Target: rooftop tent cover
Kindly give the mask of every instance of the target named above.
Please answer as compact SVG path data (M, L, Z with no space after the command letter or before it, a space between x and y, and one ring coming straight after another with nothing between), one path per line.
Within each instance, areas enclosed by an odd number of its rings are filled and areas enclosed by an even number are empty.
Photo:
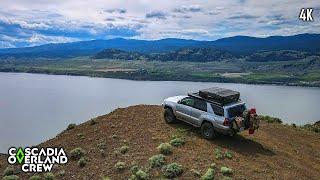
M203 98L223 104L225 104L238 101L240 96L240 94L239 92L228 89L216 87L212 87L207 89L199 90L199 96Z

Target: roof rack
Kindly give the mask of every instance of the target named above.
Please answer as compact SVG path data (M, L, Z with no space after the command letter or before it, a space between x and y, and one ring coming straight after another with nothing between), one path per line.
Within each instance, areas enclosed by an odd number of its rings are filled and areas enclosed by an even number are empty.
M211 103L216 105L221 106L226 105L215 101L209 100L211 99L206 99L201 97L198 92L194 92L196 93L188 93L188 96L196 98L203 100L204 100Z
M204 100L214 104L222 106L230 103L239 102L240 100L240 94L239 92L228 89L216 87L212 87L207 89L199 90L199 92L191 93L188 94L189 96Z

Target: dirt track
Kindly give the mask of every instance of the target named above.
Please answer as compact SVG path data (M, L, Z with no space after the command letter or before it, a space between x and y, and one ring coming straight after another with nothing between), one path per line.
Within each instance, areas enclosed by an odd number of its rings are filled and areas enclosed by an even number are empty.
M153 106L139 105L133 107L118 109L111 113L97 118L97 124L91 125L89 121L77 126L73 129L63 132L56 137L39 145L46 146L63 147L68 152L77 147L83 148L86 152L86 157L89 160L85 167L81 168L78 166L76 161L71 161L65 166L54 167L54 171L55 175L59 170L65 170L66 174L62 179L100 179L104 176L108 176L112 179L128 179L132 173L130 171L130 165L135 163L140 167L149 167L148 159L153 155L159 154L156 148L161 142L169 142L172 135L176 134L180 130L187 129L185 134L186 144L181 147L173 149L173 153L165 158L167 162L176 162L184 166L184 173L179 177L182 179L198 179L189 171L193 169L197 170L204 174L212 162L217 163L215 177L221 179L222 175L219 171L221 166L226 166L233 169L233 173L230 177L237 179L319 179L320 175L320 135L313 132L298 130L292 127L276 124L272 124L262 123L261 127L253 136L249 136L247 131L233 137L221 136L214 140L210 141L203 139L200 135L199 130L183 123L169 125L164 122L163 117L163 109L159 106ZM233 153L233 158L217 160L214 153L214 148L219 148L223 151L228 150ZM162 171L158 168L153 168L148 172L152 179L162 177ZM124 171L117 171L113 166L119 161L125 162L127 167ZM7 166L6 157L2 155L0 158L0 173L2 173ZM103 141L106 145L106 156L102 157L97 145ZM123 144L128 144L129 149L126 154L115 153ZM19 173L18 175L21 179L25 179L28 175Z

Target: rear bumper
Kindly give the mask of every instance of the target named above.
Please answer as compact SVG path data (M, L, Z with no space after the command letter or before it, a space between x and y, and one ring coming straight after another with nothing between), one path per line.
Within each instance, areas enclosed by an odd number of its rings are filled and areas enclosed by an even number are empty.
M214 125L214 130L219 133L221 134L228 135L234 134L234 132L230 127L219 125Z

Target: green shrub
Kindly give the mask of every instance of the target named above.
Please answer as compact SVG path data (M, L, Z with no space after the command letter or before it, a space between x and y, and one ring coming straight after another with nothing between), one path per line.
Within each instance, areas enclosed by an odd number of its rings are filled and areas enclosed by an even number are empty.
M102 149L106 149L106 143L105 142L101 142L97 144L97 147L100 151Z
M299 127L302 129L315 132L318 133L320 133L320 126L318 122L318 124L316 123L312 125L311 124L307 124Z
M96 118L94 118L90 120L90 125L94 125L98 123L97 122Z
M176 131L177 136L181 137L186 135L188 131L188 129L182 127L178 127L180 128L177 128L177 133Z
M131 173L135 174L139 169L140 168L136 165L133 165L130 169Z
M178 176L182 174L183 172L183 166L179 164L175 163L170 163L172 164L169 164L163 167L163 175L168 178L173 178Z
M99 151L102 157L106 157L106 154L104 149L100 149Z
M78 138L83 139L84 139L84 134L82 133L78 133L77 136Z
M214 169L210 168L206 171L206 173L200 178L203 180L213 180L214 178L215 173Z
M145 171L141 170L138 170L135 174L136 179L140 180L144 180L148 179L148 175Z
M128 145L128 141L126 140L121 141L126 145Z
M227 176L223 176L222 179L223 180L232 180L232 178Z
M220 149L219 148L215 148L214 152L215 154L215 158L218 159L223 159L223 157Z
M233 156L231 152L227 151L224 153L224 157L229 158L227 159L232 159Z
M124 162L118 162L115 164L115 168L118 170L122 170L125 169L126 163Z
M66 173L65 170L60 170L58 173L59 178L60 177L64 177Z
M282 122L282 120L278 118L273 117L266 115L267 116L259 115L258 118L259 119L268 123L277 123L281 124Z
M225 167L221 167L220 172L224 175L232 174L232 172L233 172L231 168Z
M54 180L55 178L54 174L49 172L44 174L44 179L47 180Z
M103 178L102 176L102 180L111 180L108 176L104 176Z
M14 168L12 166L8 166L8 168L7 166L3 173L4 176L9 176L14 174Z
M212 163L210 166L210 168L214 169L215 167L216 169L216 163Z
M124 154L128 151L129 147L125 145L121 147L120 150L121 153Z
M76 148L70 151L70 159L74 160L78 160L82 157L84 156L85 152L82 148L78 147L79 148Z
M177 146L175 147L181 146L185 144L185 141L181 138L177 138L179 137L172 139L170 142L170 144L173 146Z
M157 148L160 152L161 153L165 155L172 153L172 146L168 143L161 143Z
M201 177L201 173L198 171L194 169L191 169L190 172L196 177Z
M7 175L9 176L5 176L1 179L4 180L17 180L20 178L16 175Z
M165 156L162 154L157 154L159 155L155 155L150 158L149 159L149 160L151 167L160 167L164 165L165 163Z
M29 180L41 180L41 177L38 175L34 175L30 177Z
M81 157L78 162L78 166L80 167L84 167L86 165L87 161L84 157Z
M73 124L69 124L67 127L67 130L70 130L75 128L76 126L76 124L72 123Z

